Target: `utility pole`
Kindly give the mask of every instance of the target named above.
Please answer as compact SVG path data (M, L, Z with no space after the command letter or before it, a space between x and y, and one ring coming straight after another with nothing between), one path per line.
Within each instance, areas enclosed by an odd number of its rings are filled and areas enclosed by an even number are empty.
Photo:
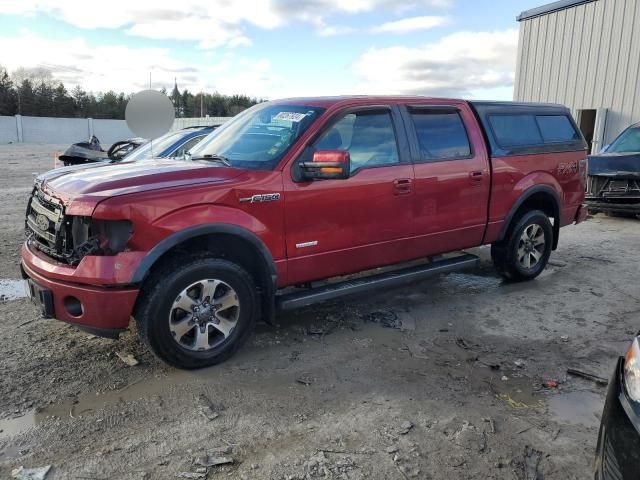
M200 117L203 118L204 118L203 109L203 92L202 90L200 95L201 97L201 113Z

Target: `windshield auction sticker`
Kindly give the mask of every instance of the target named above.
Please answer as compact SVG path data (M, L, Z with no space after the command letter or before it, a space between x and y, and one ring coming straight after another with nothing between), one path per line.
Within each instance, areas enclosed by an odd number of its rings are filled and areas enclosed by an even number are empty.
M308 114L304 113L292 112L288 112L282 111L273 117L273 120L280 120L294 122L299 122Z

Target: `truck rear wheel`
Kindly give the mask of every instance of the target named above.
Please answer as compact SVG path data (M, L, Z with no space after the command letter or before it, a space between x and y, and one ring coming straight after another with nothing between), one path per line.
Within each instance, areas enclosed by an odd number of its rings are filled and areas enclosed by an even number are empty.
M179 258L163 266L147 281L135 313L139 335L145 344L162 360L178 368L193 369L214 365L228 359L249 337L259 315L259 300L256 286L251 276L241 267L229 261L210 257L196 256L189 259Z
M519 217L509 229L503 241L492 244L491 253L493 262L499 273L509 280L516 281L530 280L538 276L545 268L551 253L553 241L553 227L546 214L538 210L531 210Z

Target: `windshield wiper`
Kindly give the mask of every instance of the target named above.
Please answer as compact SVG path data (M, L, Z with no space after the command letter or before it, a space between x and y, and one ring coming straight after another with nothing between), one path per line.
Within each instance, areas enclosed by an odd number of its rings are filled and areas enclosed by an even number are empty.
M224 156L219 154L205 154L207 155L196 156L192 156L191 159L193 161L200 160L204 160L217 162L221 163L226 166L231 167L232 165L230 161Z

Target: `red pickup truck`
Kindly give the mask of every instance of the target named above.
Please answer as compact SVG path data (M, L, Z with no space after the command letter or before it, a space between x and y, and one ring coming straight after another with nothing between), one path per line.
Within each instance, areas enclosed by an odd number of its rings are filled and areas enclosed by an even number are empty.
M139 335L156 354L170 364L184 368L197 368L224 361L246 340L259 318L271 323L278 309L295 308L373 287L387 287L476 264L478 258L469 254L441 255L489 243L497 271L512 281L532 279L540 274L558 243L559 227L584 220L586 145L567 108L557 105L483 102L417 97L334 97L291 99L262 103L245 111L205 138L191 154L190 161L163 160L103 166L47 176L35 183L26 216L27 239L22 248L22 270L32 296L44 314L102 335L117 335L135 317ZM401 263L424 258L404 268ZM373 269L392 266L381 273Z

